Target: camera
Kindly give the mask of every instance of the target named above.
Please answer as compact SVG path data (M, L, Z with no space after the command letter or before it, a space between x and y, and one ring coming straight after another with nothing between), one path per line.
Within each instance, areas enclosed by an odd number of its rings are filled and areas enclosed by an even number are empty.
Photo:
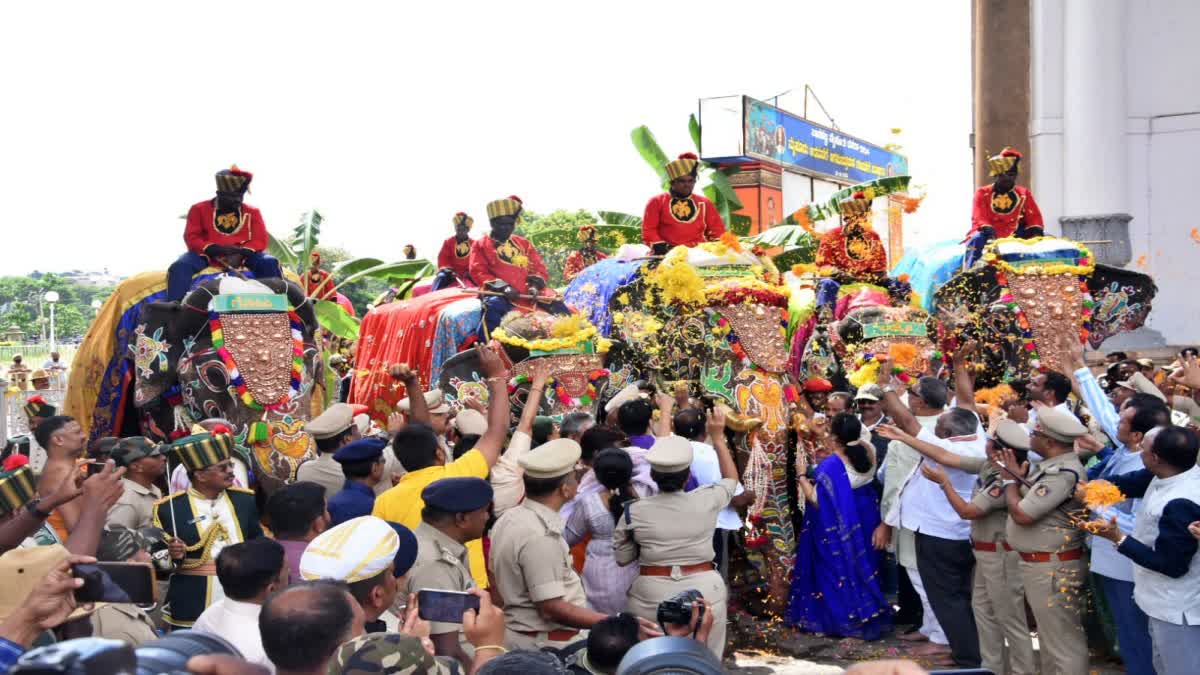
M193 656L208 654L222 654L242 657L237 649L219 637L189 630L182 630L136 648L122 641L95 637L74 639L32 650L23 655L11 669L9 674L38 675L107 675L111 673L133 673L145 675L187 674L186 662Z
M657 609L656 617L659 624L663 626L667 624L686 626L690 625L692 618L692 608L695 603L700 603L698 618L702 620L705 609L703 602L704 598L701 592L695 589L688 589L660 603Z

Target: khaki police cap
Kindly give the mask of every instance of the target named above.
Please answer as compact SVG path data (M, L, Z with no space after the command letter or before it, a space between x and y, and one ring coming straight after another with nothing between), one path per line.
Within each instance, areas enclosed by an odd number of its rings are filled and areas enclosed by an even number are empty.
M689 468L693 460L693 450L691 442L682 437L674 435L658 439L646 454L646 459L651 465L653 469L665 473L681 472Z
M467 408L456 414L454 421L454 425L460 435L477 435L482 436L487 432L488 426L487 420L482 413L476 410Z
M1037 412L1038 429L1047 436L1062 443L1073 443L1076 438L1087 434L1087 429L1074 415L1052 408L1045 408Z
M605 406L605 412L608 413L618 409L621 405L627 402L638 399L641 395L640 389L634 384L629 384L612 397Z
M443 392L439 389L435 389L424 393L424 397L429 414L446 414L450 412L450 407L445 403ZM407 397L398 402L397 408L400 412L409 413L411 409L410 399Z
M354 422L353 408L349 404L341 403L335 403L318 416L307 423L305 429L316 439L325 439L337 436L345 432Z
M1129 379L1118 383L1118 385L1132 390L1137 392L1151 395L1165 402L1166 398L1162 391L1140 372L1135 372Z
M997 425L993 436L995 440L1012 449L1029 450L1030 448L1029 436L1025 429L1018 423L1006 418L1001 420Z
M571 439L559 438L548 442L536 448L522 458L520 462L526 476L537 479L548 479L560 477L573 471L582 454L580 445Z

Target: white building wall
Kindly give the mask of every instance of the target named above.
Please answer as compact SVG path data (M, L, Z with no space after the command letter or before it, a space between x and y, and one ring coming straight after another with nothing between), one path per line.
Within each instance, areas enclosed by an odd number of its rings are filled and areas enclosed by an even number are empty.
M1031 0L1031 158L1035 193L1046 218L1048 232L1059 233L1059 217L1090 216L1120 211L1133 217L1129 225L1132 259L1128 266L1154 275L1160 290L1147 329L1132 346L1151 346L1157 341L1176 346L1200 342L1200 313L1193 308L1200 288L1200 242L1197 175L1200 162L1200 3L1195 0ZM1115 105L1103 99L1116 88L1124 97ZM1103 50L1106 45L1117 48L1121 58ZM1121 161L1124 167L1107 166L1111 161ZM1114 175L1120 175L1120 187L1114 187ZM1120 109L1123 122L1113 114Z

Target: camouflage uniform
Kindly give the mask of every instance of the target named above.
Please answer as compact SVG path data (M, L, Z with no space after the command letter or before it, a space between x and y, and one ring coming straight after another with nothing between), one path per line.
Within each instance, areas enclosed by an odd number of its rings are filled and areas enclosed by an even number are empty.
M385 673L391 675L462 675L462 671L457 661L448 658L431 656L425 649L420 639L398 633L369 633L341 645L328 666L328 675L361 675Z

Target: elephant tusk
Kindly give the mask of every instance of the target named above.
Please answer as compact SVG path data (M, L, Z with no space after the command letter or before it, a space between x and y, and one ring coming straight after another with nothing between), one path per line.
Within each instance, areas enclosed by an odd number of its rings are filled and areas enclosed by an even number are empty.
M734 431L747 433L755 431L763 425L763 419L741 415L726 406L722 405L726 418L726 426Z

